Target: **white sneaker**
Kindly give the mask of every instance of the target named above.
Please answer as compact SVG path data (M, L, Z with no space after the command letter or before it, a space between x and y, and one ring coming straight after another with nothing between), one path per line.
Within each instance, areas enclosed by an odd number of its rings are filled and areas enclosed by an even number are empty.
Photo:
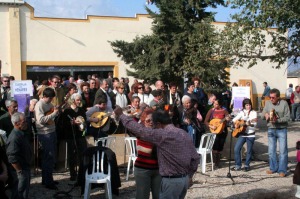
M297 185L297 191L295 195L296 198L300 198L300 185Z

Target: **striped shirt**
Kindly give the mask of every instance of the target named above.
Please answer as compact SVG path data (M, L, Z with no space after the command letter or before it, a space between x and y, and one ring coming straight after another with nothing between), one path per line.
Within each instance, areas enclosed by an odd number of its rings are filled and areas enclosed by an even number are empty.
M137 142L137 150L138 156L135 162L135 167L146 169L154 170L158 169L158 165L156 147L155 148L154 145L148 142L138 139Z

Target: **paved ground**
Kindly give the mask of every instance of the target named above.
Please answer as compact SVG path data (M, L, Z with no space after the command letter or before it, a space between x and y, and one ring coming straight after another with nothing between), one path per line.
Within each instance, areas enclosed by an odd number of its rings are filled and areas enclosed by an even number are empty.
M254 149L255 154L254 159L251 165L251 171L247 172L240 171L238 172L231 172L231 174L233 181L227 177L228 171L228 165L229 161L226 159L228 156L228 150L224 150L224 155L221 164L221 168L211 172L210 166L206 169L209 170L204 174L199 173L200 171L200 166L197 173L194 177L194 184L188 191L186 198L195 199L201 198L208 199L216 199L218 198L233 199L291 199L295 196L296 186L292 184L292 178L293 174L289 171L288 177L283 178L279 177L278 174L267 175L265 172L268 168L267 140L266 127L265 123L263 121L259 121L258 129ZM295 143L299 138L300 122L295 122L290 124L288 131L289 167L290 171L294 169L296 164L296 157ZM44 188L41 184L41 179L40 175L32 177L31 184L30 198L41 198L46 199L54 198L55 191L51 191ZM123 166L119 167L121 177L122 185L119 196L114 196L114 198L135 198L135 186L133 174L130 176L129 181L125 181ZM54 178L61 183L58 186L60 191L67 191L71 189L68 172L61 173L55 173ZM69 193L71 197L66 197L62 194L60 198L80 198L80 192L79 188L75 188ZM103 198L105 197L103 189L94 189L91 198ZM124 147L121 146L119 150L124 152ZM120 158L119 162L123 163L123 158ZM229 148L229 142L227 142L226 147Z

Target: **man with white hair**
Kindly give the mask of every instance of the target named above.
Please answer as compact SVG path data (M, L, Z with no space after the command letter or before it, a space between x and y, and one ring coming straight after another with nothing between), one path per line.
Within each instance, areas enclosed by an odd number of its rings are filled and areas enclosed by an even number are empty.
M11 122L11 117L14 113L18 111L18 104L16 100L6 100L5 103L6 109L7 107L8 112L1 116L0 119L0 129L6 132L7 137L8 137L10 133L13 129L14 128L12 123Z
M11 117L11 123L13 124L14 128L8 137L6 151L8 158L9 163L11 164L12 168L11 168L13 177L18 180L14 184L11 191L11 197L9 198L14 198L27 199L29 195L30 181L31 176L30 171L30 166L32 158L32 154L31 147L29 141L25 138L25 134L24 132L27 128L26 118L24 114L19 112L15 112Z

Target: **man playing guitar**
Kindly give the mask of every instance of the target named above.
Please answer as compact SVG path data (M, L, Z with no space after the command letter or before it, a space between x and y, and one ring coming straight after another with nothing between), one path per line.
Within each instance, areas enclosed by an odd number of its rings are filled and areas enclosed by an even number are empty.
M88 128L87 130L87 134L93 136L95 140L102 137L107 137L110 127L110 121L109 114L110 116L107 106L107 100L106 96L105 96L97 98L94 102L96 104L86 112L87 123L88 122L92 124L87 124ZM100 114L103 116L99 117L95 116L95 114L93 114L97 112L103 113L105 114ZM103 125L102 124L102 120L107 120ZM94 124L96 125L91 125L95 123L97 123L100 125Z

